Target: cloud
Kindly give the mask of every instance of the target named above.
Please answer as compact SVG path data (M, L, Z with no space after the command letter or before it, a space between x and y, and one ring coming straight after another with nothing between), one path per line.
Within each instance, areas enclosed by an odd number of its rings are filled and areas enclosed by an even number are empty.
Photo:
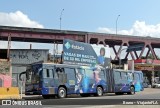
M24 27L39 28L44 28L43 25L42 25L37 22L30 19L27 15L20 11L18 11L14 12L6 13L0 12L0 25L7 26L13 26Z
M160 24L152 25L146 24L146 22L144 21L135 21L135 22L132 27L131 29L125 30L120 30L119 29L118 34L128 35L141 36L147 36L156 37L160 37ZM99 27L97 31L103 33L108 33L115 34L115 30L105 27Z
M44 26L40 24L36 21L31 20L27 15L20 11L18 11L14 12L6 13L0 12L0 25L5 26L12 26L23 27L38 28L44 28ZM30 46L31 42L11 42L11 48L14 49L25 49L29 48L29 44ZM6 49L8 45L6 44L9 42L5 41L0 41L0 48L4 48ZM40 47L38 46L42 44L39 44L38 45L34 43L32 43L34 47L34 48L38 48ZM46 48L50 49L49 48L48 45Z

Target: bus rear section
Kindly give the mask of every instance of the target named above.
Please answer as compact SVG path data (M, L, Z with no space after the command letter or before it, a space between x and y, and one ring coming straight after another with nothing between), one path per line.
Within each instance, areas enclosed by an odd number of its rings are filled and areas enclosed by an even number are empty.
M35 64L31 66L27 69L26 74L27 78L26 82L25 93L27 95L41 95L45 98L49 98L57 96L57 97L62 98L66 97L67 95L74 94L79 94L82 96L88 96L92 94L96 96L102 96L104 92L108 92L107 91L106 74L105 69L96 67L80 66L65 65L63 64L44 63L42 64Z
M139 92L144 90L143 83L143 72L141 71L135 71L132 73L133 72L129 72L131 75L131 79L133 84L135 88L135 92Z
M138 72L136 71L132 73L131 71L118 70L114 69L113 72L113 79L112 83L114 87L114 90L115 94L119 95L120 94L126 93L128 94L132 94L132 95L136 93L134 92L138 92L143 90L143 76L142 72Z

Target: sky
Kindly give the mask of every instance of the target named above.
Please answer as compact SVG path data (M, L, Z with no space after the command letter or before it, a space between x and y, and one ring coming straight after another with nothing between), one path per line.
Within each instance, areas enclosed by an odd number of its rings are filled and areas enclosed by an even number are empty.
M60 15L63 8L64 10L62 16L62 23L61 28L64 30L70 30L96 32L111 33L115 34L117 16L120 15L117 22L117 26L118 34L132 35L139 36L143 36L160 37L160 14L159 16L160 9L160 5L159 7L160 1L158 0L46 0L7 0L0 0L0 25L14 26L25 27L42 28L55 29L60 29ZM22 48L19 46L23 45L23 48L29 48L29 43L23 44L25 43L20 43L12 42L12 48ZM33 48L39 48L40 45L42 48L46 48L53 49L53 45L43 44L33 44ZM6 43L0 41L0 48L6 48Z

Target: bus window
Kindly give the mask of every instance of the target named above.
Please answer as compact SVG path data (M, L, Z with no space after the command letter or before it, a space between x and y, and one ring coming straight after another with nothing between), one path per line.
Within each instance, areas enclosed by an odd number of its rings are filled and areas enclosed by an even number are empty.
M54 79L58 79L58 73L55 69L54 71L54 75L53 73Z
M93 79L94 77L94 75L93 70L89 69L86 69L85 72L86 77Z
M133 80L134 78L134 77L133 73L130 72L128 73L127 74L129 80Z
M43 74L43 78L53 78L53 70L51 69L44 69Z
M26 70L26 84L31 84L32 83L32 79L33 75L32 76L33 73L31 69L30 68Z
M85 70L84 69L78 68L77 71L78 69L78 73L82 74L83 77L85 74Z
M121 78L121 76L120 72L116 71L115 70L114 75L115 83L118 83Z
M104 70L101 70L99 74L100 79L105 80L106 80L105 77L105 75Z
M121 76L123 80L127 80L127 73L123 72L121 72Z
M135 73L134 74L134 80L139 80L140 78L139 74Z
M67 80L70 86L71 85L75 85L76 77L75 69L73 68L64 68L65 72L67 75Z
M143 74L141 73L140 72L141 80L143 80Z

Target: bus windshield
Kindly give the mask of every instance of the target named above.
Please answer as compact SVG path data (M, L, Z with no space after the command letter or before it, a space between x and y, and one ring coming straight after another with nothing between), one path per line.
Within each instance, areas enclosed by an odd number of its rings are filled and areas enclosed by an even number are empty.
M31 69L31 68L27 70L26 73L26 84L28 84L39 83L40 79L40 75L41 69Z
M31 69L27 69L26 72L26 84L31 84L31 80L32 76L33 73L32 73Z

